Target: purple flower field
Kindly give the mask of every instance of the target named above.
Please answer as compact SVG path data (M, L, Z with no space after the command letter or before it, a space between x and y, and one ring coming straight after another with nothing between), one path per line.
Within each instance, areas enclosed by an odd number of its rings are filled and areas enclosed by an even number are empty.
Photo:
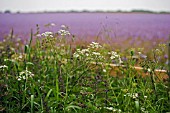
M29 36L31 27L36 33L36 24L39 24L40 28L40 32L49 31L57 32L62 24L69 26L69 28L70 32L80 38L86 39L88 37L93 37L98 36L102 38L108 37L113 38L118 38L125 39L131 37L131 38L135 38L139 37L145 40L146 39L153 39L157 38L159 39L168 40L168 39L170 32L170 14L146 14L140 13L142 14L130 13L48 13L40 14L0 14L0 41L6 35L10 32L10 29L14 28L14 33L16 34L23 39L27 38L28 40ZM46 28L48 27L44 27L44 25L49 23L55 23L56 25L57 26Z

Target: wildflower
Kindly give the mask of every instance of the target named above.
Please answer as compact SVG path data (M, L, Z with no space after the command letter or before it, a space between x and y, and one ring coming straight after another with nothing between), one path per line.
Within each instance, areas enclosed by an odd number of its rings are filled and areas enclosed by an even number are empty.
M44 32L46 33L42 33L41 36L47 37L50 36L48 37L53 37L53 33L51 32Z
M168 58L165 63L167 66L169 63Z
M138 98L138 93L133 93L132 96L133 100L134 99Z
M122 112L120 111L122 110L111 107L103 107L106 109L114 112L118 111L116 112Z
M123 96L128 96L134 99L138 98L138 93L134 93L130 94L132 93L128 93L125 95Z
M61 30L58 31L58 33L62 36L70 35L70 32L66 30L61 29Z
M116 59L119 64L123 63L123 62L120 57L121 56L117 54L117 52L112 51L107 53L112 56L109 57L111 58L109 59L114 60Z
M5 65L1 65L3 66L0 66L0 69L4 69L9 67Z
M98 56L101 54L97 52L92 52L93 55Z
M30 78L28 77L33 77L34 75L34 74L26 69L26 70L23 71L19 73L19 77L18 75L17 79L19 81L23 79L24 80Z
M103 69L103 72L106 73L106 69Z
M107 53L111 55L110 59L112 60L116 58L119 58L119 54L118 56L117 52L112 51Z
M56 26L55 23L51 23L50 25L52 26Z
M22 54L20 54L18 58L21 59L23 58Z
M82 51L83 53L88 52L89 52L89 49L82 49Z
M16 61L13 59L4 59L5 62L8 61L15 63Z
M41 34L38 34L35 36L40 37L41 37Z
M149 72L151 72L151 69L149 68L146 70Z
M21 81L22 77L20 76L18 76L17 79L19 81Z
M88 58L89 54L88 53L85 54Z
M148 96L144 96L145 100L147 97Z
M167 54L163 56L165 57L163 58L168 59L168 55Z
M74 58L78 58L79 56L79 54L78 53L74 53L73 56Z
M61 25L61 28L65 28L63 29L68 28L64 25Z
M98 43L96 42L92 42L89 47L90 48L95 49L103 47Z

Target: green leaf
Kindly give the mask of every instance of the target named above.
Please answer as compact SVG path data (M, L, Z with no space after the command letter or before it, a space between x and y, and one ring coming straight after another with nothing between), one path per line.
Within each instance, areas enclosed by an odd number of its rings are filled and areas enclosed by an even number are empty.
M50 89L47 94L45 98L45 101L47 101L47 98L48 100L50 93L51 95L52 90L53 89Z

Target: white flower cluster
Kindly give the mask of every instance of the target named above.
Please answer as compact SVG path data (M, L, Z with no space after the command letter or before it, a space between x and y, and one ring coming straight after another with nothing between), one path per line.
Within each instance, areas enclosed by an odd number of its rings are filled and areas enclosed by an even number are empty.
M66 30L61 29L61 30L58 31L58 33L62 36L70 35L70 32Z
M128 96L134 99L138 98L138 93L134 93L130 94L132 93L126 93L128 94L123 96Z
M83 50L77 49L75 53L73 55L74 58L77 58L83 56L81 55L89 56L89 49L81 49Z
M53 33L51 32L45 32L41 34L41 36L48 37L54 38L53 37Z
M5 69L6 68L7 70L8 66L4 65L2 65L1 67L0 65L0 69Z
M83 50L77 49L76 51L73 55L74 58L80 58L84 57L89 60L101 60L105 58L101 55L101 53L91 50L91 48L86 48L88 49L81 49Z
M98 52L92 52L91 56L93 56L91 57L99 60L101 60L105 58Z
M99 43L95 42L92 42L88 47L93 49L97 49L102 47Z
M34 74L26 69L26 70L23 71L19 73L19 76L17 78L18 81L24 80L30 78L28 77L33 77L34 75Z
M114 59L118 60L119 65L120 64L124 62L122 61L120 55L117 54L119 53L112 51L107 53L110 55L110 59L112 60L116 60Z
M70 35L70 32L68 31L68 27L64 25L61 25L61 29L57 32L62 36Z
M111 111L120 113L121 111L122 110L111 107L103 107L106 109Z

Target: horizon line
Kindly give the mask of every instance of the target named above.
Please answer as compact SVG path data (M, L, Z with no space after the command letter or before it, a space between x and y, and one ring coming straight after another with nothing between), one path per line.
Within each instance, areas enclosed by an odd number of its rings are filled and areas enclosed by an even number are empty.
M73 10L75 9L71 10L63 10L49 11L43 10L45 11L14 11L14 12L10 10L6 9L8 10L2 11L0 11L0 13L159 13L157 14L162 13L170 13L170 11L155 11L151 10L139 9L125 10L89 10L83 9L85 10Z

